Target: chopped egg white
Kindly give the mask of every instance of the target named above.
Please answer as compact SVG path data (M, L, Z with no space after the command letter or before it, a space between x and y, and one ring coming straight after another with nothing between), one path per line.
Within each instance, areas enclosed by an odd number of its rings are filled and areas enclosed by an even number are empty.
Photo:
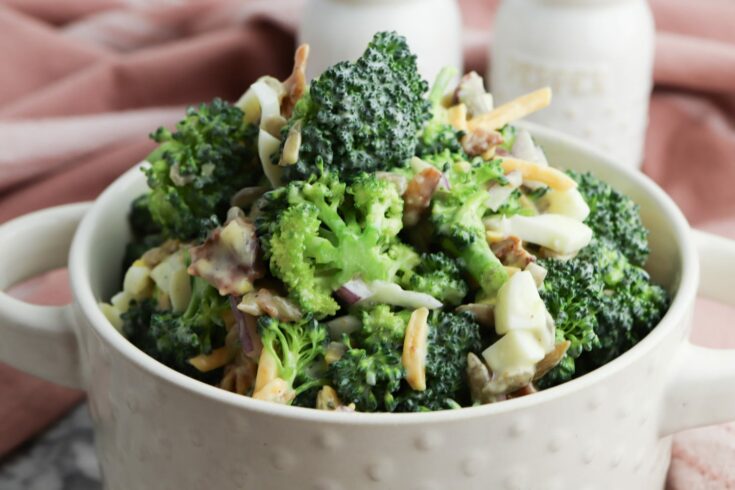
M543 214L534 216L515 215L507 218L492 218L485 223L492 230L499 231L506 236L514 235L525 241L542 246L561 254L569 254L577 252L590 243L592 236L592 231L589 227L575 219L566 216L555 214Z
M546 213L566 216L581 222L589 215L590 209L581 194L577 189L569 189L564 191L549 189L539 201L539 205Z
M135 299L141 299L150 295L151 288L153 284L150 275L152 270L141 261L137 261L129 267L125 274L123 282L123 291L127 292Z
M125 291L120 291L111 298L111 305L117 309L120 313L124 313L128 311L130 303L133 299L129 293Z
M545 305L539 294L535 280L529 271L521 271L512 275L499 290L494 311L495 329L499 335L505 335L512 331L521 330L531 333L537 340L544 352L553 348L554 342L553 332L549 331L546 320L547 316Z
M520 373L530 373L531 378L535 370L535 365L546 356L545 350L534 335L530 332L525 330L512 330L499 339L482 353L484 359L494 376L508 378Z
M181 252L177 252L167 257L151 271L151 278L158 288L169 296L171 296L171 281L176 271L182 270L186 273L186 265L184 262L184 254Z

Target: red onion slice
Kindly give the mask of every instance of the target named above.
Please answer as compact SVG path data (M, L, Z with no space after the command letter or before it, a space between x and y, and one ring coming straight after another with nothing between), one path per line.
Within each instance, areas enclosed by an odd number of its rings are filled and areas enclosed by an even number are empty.
M429 294L413 291L405 290L396 284L385 281L373 281L366 286L370 289L370 294L361 300L360 304L387 304L401 307L414 309L424 307L431 309L441 308L443 306L441 302Z
M437 187L440 188L447 190L451 190L451 185L447 176L445 173L442 173Z
M257 332L256 318L241 311L237 307L240 299L231 295L229 298L229 303L234 316L241 346L245 355L256 360L259 356L262 348L262 344Z
M360 279L352 279L341 286L336 292L337 296L345 302L346 304L351 305L371 295L372 294L366 283Z

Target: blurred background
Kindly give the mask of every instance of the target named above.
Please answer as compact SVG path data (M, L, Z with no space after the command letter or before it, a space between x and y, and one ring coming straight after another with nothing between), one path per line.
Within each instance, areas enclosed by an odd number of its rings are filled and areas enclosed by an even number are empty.
M482 74L497 103L547 84L556 91L553 106L538 115L536 121L576 135L618 158L622 165L642 169L674 198L694 226L735 239L735 2L725 0L458 0L0 0L0 222L46 206L91 199L153 148L146 135L160 125L173 125L188 105L220 97L233 101L258 77L267 73L284 79L289 73L298 37L312 43L311 75L338 59L356 56L375 30L396 29L405 34L418 54L421 71L429 78L445 63ZM0 365L0 489L99 489L89 422L84 412L78 410L40 439L32 439L82 401L82 394L54 386ZM669 487L676 490L735 488L735 425L700 430L677 436ZM706 345L735 348L735 333L727 332L732 310L700 301L695 341ZM63 270L17 287L13 293L32 302L51 304L69 301Z

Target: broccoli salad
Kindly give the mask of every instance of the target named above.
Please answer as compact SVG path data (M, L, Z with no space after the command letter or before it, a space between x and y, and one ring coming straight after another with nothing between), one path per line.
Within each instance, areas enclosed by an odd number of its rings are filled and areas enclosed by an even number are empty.
M544 88L497 107L476 72L459 78L453 69L442 70L431 87L418 75L415 57L400 34L377 33L359 59L332 66L308 85L304 76L309 46L298 47L292 74L284 82L268 76L258 79L234 105L218 99L189 110L173 132L161 127L150 136L159 144L142 168L150 190L133 201L128 219L133 233L124 262L122 290L100 306L112 325L143 352L181 373L241 395L277 403L328 410L372 412L432 411L499 402L530 394L580 376L616 358L648 334L668 309L669 295L643 269L648 253L647 233L635 202L589 173L564 172L551 166L529 133L513 122L550 104L551 91Z

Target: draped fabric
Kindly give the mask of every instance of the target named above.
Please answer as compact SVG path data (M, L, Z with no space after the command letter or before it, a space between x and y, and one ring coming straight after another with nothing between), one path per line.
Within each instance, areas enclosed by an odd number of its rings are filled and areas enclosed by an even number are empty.
M187 106L218 96L233 101L260 74L286 76L291 64L295 32L303 0L191 0L187 2L149 0L0 0L0 218L0 222L39 208L94 198L111 180L144 157L153 147L146 135L160 125L173 125ZM643 170L671 194L694 225L735 239L735 160L735 3L725 0L652 0L657 29L655 80ZM0 365L0 456L43 429L81 399L81 393L57 387ZM735 425L725 425L676 436L669 486L671 490L735 488ZM485 73L488 43L497 0L461 0L467 68ZM719 347L735 347L735 331L726 327L733 310L712 303L699 302L695 341ZM56 304L68 301L65 273L58 271L15 288L14 294L34 302Z

